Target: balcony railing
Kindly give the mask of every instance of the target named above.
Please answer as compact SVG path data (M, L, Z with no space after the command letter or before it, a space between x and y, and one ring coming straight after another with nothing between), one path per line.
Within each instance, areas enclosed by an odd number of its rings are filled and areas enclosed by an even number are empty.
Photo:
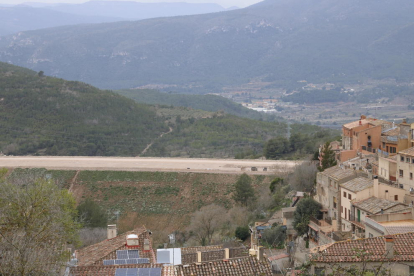
M364 222L359 219L358 221L358 217L354 216L356 215L352 215L349 217L349 221L353 222L356 225L361 228L365 228L365 222Z

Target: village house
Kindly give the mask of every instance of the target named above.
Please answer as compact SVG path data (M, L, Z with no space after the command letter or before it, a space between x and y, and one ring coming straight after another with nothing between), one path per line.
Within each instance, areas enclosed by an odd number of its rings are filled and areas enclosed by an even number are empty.
M398 234L364 239L350 240L334 243L320 247L315 247L310 257L312 264L309 272L313 275L326 275L333 272L335 268L348 268L353 267L361 270L364 268L370 271L380 267L385 270L392 270L392 275L399 276L408 276L414 274L414 233L410 233ZM361 257L357 258L358 253Z
M155 252L152 247L151 233L144 226L117 236L116 225L108 225L108 235L107 239L93 245L75 251L74 257L68 265L65 275L70 276L135 276L143 275L160 276L213 275L238 275L245 276L256 275L255 272L267 276L272 275L270 262L264 256L262 247L256 246L250 250L244 247L234 248L225 248L221 246L215 246L168 249L160 249ZM170 250L175 255L171 258Z
M392 123L385 121L372 118L367 118L363 114L360 119L360 120L349 123L343 125L342 130L342 141L343 149L340 154L340 161L343 162L350 159L357 157L357 153L376 153L377 149L381 148L381 141L382 131L392 127Z
M406 190L410 192L414 192L414 147L412 147L405 150L399 152L397 159L397 180L400 186Z
M348 169L338 166L333 167L329 168L322 172L317 172L316 189L316 194L314 197L315 200L322 204L323 220L325 222L330 222L330 226L334 229L331 230L341 230L340 227L341 225L339 212L341 203L340 192L340 184L350 180L358 176L358 172L352 169Z
M367 216L365 219L365 238L382 236L392 234L401 234L405 233L414 232L414 215L413 208L410 206L409 211L393 213L387 213Z
M342 231L351 231L358 237L364 237L364 228L365 230L364 221L366 210L362 210L355 207L359 204L361 207L364 202L375 202L379 204L386 201L391 205L399 203L404 203L406 191L380 182L376 179L372 180L364 177L358 177L342 184L341 185L341 205ZM371 214L375 214L373 211Z

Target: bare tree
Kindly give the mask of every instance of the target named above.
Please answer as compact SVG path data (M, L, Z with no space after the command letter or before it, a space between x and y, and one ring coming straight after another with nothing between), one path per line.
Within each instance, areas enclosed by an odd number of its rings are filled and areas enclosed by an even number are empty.
M3 182L0 185L0 275L59 275L68 257L66 250L66 244L76 242L78 225L74 220L76 216L75 202L72 196L68 191L60 189L56 184L42 179L35 181L16 181L12 184Z
M202 207L199 211L195 212L191 220L190 229L195 235L197 239L202 246L209 245L211 244L213 236L220 228L222 228L226 220L226 209L220 206L213 204L206 206Z
M303 163L299 165L296 167L294 172L289 176L288 181L289 185L294 189L298 191L303 191L308 192L312 191L313 188L315 184L316 175L318 170L316 166L311 162L303 162Z

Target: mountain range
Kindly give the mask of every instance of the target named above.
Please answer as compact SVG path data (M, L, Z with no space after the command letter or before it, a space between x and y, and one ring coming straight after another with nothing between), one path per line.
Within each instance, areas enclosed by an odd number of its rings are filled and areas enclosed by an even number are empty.
M301 80L312 82L356 82L369 78L407 80L412 80L411 68L414 62L412 51L414 44L414 6L410 0L399 0L398 4L390 0L267 0L244 9L199 15L159 18L136 21L60 27L50 29L22 32L17 35L2 37L0 41L0 60L27 67L38 71L43 70L46 74L89 83L101 88L115 89L137 87L152 84L162 85L174 91L187 90L195 93L220 92L223 86L244 84L257 77L269 83L271 87L284 87Z
M18 5L14 5L0 6L0 17L2 21L0 28L0 36L16 33L23 31L55 27L67 25L73 25L137 20L160 17L188 15L226 11L226 9L217 4L203 3L141 3L130 1L90 1L88 2L79 4L57 3L53 4L47 3L37 3L29 2Z

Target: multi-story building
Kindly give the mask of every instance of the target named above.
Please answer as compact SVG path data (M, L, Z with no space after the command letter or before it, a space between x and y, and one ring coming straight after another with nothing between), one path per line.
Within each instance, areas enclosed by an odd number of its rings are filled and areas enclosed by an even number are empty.
M401 234L405 233L414 232L414 216L413 207L409 207L410 211L407 211L395 213L387 213L368 216L365 219L365 238L369 238L387 235L394 234Z
M412 147L405 150L401 151L400 151L397 157L397 170L396 172L397 176L397 180L400 186L401 187L410 192L414 192L414 147Z
M340 219L339 212L341 204L340 200L340 184L350 180L358 176L358 172L352 169L346 168L339 166L336 166L329 168L322 172L317 172L316 194L314 199L323 205L323 219L327 219L329 221ZM339 228L340 224L339 221L336 225L339 223Z
M367 118L363 114L359 120L343 125L342 130L342 139L343 151L341 151L341 155L340 159L342 162L357 156L358 152L376 153L377 149L381 148L381 141L382 131L392 127L392 123L385 121L372 118Z

